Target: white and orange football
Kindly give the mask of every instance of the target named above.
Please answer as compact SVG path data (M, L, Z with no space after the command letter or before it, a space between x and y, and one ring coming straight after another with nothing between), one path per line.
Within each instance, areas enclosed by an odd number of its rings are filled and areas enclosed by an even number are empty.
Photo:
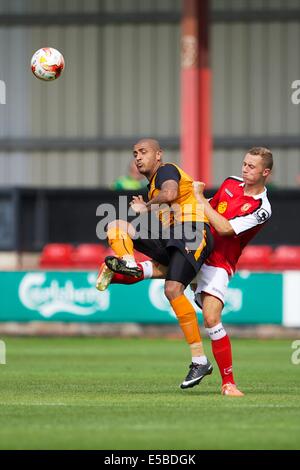
M49 47L45 47L36 51L33 55L31 61L31 68L34 75L38 78L45 81L52 81L58 78L61 74L65 67L65 63L63 55L57 50L53 48Z

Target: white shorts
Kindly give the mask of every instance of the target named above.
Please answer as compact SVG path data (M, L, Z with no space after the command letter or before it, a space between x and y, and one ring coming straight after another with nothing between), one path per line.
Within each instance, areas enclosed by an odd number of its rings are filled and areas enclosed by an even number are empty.
M229 277L227 271L221 267L210 266L203 264L195 279L197 283L197 287L195 291L195 300L200 307L202 307L201 298L201 291L212 295L220 299L223 304L225 303L225 295L229 281Z

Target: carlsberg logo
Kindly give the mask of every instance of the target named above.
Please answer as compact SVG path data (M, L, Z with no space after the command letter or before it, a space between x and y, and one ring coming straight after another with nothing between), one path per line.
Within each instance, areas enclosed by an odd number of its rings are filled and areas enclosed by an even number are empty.
M75 287L72 280L65 280L61 286L57 279L47 280L47 273L38 273L29 273L25 275L20 284L19 289L19 298L22 304L27 308L31 310L38 311L44 318L49 318L58 313L68 313L76 315L85 316L92 315L99 311L106 311L109 307L109 291L103 292L101 296L95 288L96 274L90 273L86 274L85 286Z

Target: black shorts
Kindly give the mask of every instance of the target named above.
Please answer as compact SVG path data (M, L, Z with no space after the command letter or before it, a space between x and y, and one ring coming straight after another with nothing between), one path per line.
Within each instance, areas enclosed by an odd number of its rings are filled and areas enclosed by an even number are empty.
M134 248L161 264L168 267L167 280L177 281L187 286L199 271L204 261L210 254L213 248L213 238L208 224L201 222L183 222L183 223L164 229L160 224L158 230L151 231L148 227L139 227L139 232L133 240Z

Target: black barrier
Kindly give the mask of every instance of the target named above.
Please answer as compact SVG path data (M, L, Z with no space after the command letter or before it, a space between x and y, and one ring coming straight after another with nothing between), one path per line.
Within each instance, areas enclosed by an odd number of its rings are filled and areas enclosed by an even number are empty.
M16 188L16 189L0 189L0 250L33 251L40 251L46 243L70 243L74 244L99 242L96 233L96 227L101 218L96 216L97 207L103 203L113 204L116 210L116 215L119 216L118 204L119 196L127 196L128 203L136 192L118 192L105 189L42 189ZM300 190L288 189L280 190L269 190L269 198L272 205L272 217L264 229L255 238L254 244L266 244L274 246L285 244L300 245ZM206 192L207 197L211 197L215 191L211 190Z

